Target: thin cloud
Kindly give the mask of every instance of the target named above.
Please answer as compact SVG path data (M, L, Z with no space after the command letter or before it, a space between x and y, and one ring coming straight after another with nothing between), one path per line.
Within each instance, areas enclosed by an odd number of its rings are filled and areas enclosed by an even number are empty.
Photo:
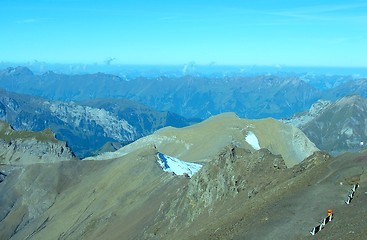
M355 17L356 12L349 12L356 9L367 8L367 3L357 3L353 4L338 4L320 5L304 7L295 8L291 9L267 12L267 14L280 16L285 17L295 18L309 20L326 20L324 21L339 19L344 18Z
M24 20L20 20L16 21L16 23L21 24L28 24L35 23L39 21L38 19L22 19Z
M16 23L21 24L33 24L42 22L50 20L50 18L30 18L28 19L24 19L16 21Z
M336 4L320 5L308 7L301 8L297 10L297 9L295 10L299 12L310 13L321 13L334 12L350 10L355 9L365 8L367 7L367 3L355 3L353 4Z
M222 12L227 13L232 13L232 17L238 16L238 18L249 19L249 22L244 25L257 26L279 26L283 25L316 24L335 22L364 23L366 23L367 17L364 10L367 9L367 2L362 3L338 4L326 4L303 6L283 7L270 9L262 8L235 8L231 7L222 9Z

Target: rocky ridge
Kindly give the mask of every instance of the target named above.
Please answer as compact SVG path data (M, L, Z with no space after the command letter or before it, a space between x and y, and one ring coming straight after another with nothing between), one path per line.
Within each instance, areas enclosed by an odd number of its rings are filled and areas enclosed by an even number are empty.
M221 150L232 144L232 145L245 148L251 151L258 150L245 140L249 132L254 133L259 143L261 148L269 149L273 154L282 156L287 166L290 167L298 163L318 150L312 142L298 129L292 126L284 124L274 119L251 120L239 118L235 113L224 113L219 115L212 117L200 123L183 128L175 128L169 127L158 130L153 134L142 138L114 152L102 154L96 157L86 158L90 160L96 159L100 160L111 159L121 157L129 153L145 147L150 147L154 145L162 152L171 156L175 156L184 161L194 161L205 162L212 159L213 156L217 156ZM287 139L287 141L276 141L273 139Z
M58 141L50 129L47 129L41 132L14 131L7 123L0 121L0 164L6 164L19 165L39 163L49 163L57 161L65 161L75 159L75 156L65 142Z
M366 232L365 221L358 221L363 218L367 177L365 171L366 153L351 154L333 158L308 144L298 150L298 157L305 155L306 159L291 161L284 157L295 139L308 139L293 127L271 119L253 121L239 118L232 113L217 116L195 125L179 129L167 128L122 148L113 158L100 161L91 160L28 164L15 166L4 164L0 167L8 173L4 181L0 183L0 191L8 194L0 194L0 204L4 210L0 212L0 239L9 239L177 239L308 239L310 230L331 207L337 216L330 226L318 234L320 238L331 239L362 239ZM197 161L204 165L191 179L164 172L157 162L157 151L191 162ZM362 185L351 206L345 207L343 200L350 188L349 184L358 182ZM246 137L250 131L255 135L261 148L256 150Z
M283 120L283 122L299 127L316 146L321 149L329 152L333 154L339 154L346 151L358 151L365 148L365 144L367 141L367 124L366 120L367 116L367 100L359 95L351 95L342 98L334 102L326 101L319 101L312 106L310 110L300 114L294 115L292 118Z
M89 156L107 142L116 142L124 145L167 125L176 126L186 126L191 123L187 120L174 114L156 111L140 104L127 100L113 100L103 99L80 103L70 102L50 101L40 98L8 92L0 89L0 120L4 120L10 124L17 130L40 131L49 128L56 134L56 138L63 141L66 141L79 158Z

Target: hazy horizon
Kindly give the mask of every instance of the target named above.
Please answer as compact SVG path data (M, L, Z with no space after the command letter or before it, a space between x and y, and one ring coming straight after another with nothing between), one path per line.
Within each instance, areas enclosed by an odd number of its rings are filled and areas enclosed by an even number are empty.
M271 74L278 75L287 74L306 75L310 74L323 75L338 75L351 76L355 78L363 78L367 77L367 68L361 67L336 67L314 66L298 66L276 65L219 65L215 64L203 65L192 62L183 64L159 65L150 64L146 65L106 63L107 62L87 64L74 64L50 63L44 62L32 61L30 62L0 62L0 71L8 68L23 67L27 67L35 74L43 74L50 71L63 74L92 74L100 72L108 74L112 74L120 76L143 76L147 77L174 76L191 75L214 76L243 75L241 76Z

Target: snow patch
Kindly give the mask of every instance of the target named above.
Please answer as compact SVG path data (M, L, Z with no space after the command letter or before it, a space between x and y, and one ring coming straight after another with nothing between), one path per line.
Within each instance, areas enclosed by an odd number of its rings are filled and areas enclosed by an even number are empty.
M193 163L186 162L170 156L166 155L162 153L158 152L157 155L158 159L157 160L158 164L161 166L163 171L173 173L177 175L186 175L186 174L191 178L194 174L200 170L202 166L201 164Z
M250 130L245 138L245 141L252 146L255 150L259 150L260 148L260 146L257 138L255 134L251 131Z

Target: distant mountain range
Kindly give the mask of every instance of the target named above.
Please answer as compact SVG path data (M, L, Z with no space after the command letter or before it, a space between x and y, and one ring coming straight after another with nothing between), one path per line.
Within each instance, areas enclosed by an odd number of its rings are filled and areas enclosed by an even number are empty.
M41 75L35 75L27 67L8 68L0 72L0 86L10 90L44 97L48 99L7 93L6 91L1 92L0 111L0 118L10 123L15 129L39 131L49 127L55 132L58 139L66 141L79 157L83 158L95 153L117 150L120 146L147 135L164 126L182 127L222 112L234 112L241 117L252 119L270 117L284 119L296 114L290 122L305 122L302 124L297 124L320 149L335 153L358 149L360 142L365 140L365 134L361 132L364 113L358 111L364 107L354 108L349 105L344 106L342 111L347 111L349 115L344 114L339 117L334 117L340 110L334 108L332 102L351 94L357 94L362 97L367 97L367 79L338 78L333 82L330 76L325 76L326 81L322 85L322 81L315 76L309 75L298 78L292 75L288 76L284 74L280 76L265 75L248 77L223 77L213 78L188 76L171 78L165 77L149 78L138 78L127 81L116 76L102 73L79 75L67 75L48 72ZM353 126L351 119L358 119L359 125ZM353 134L346 130L346 126L353 130ZM153 109L165 110L165 112L160 112ZM301 113L311 108L310 112Z
M334 102L331 101L321 100L312 105L310 109L304 112L295 115L291 118L282 120L285 122L293 125L301 129L308 137L312 141L321 149L334 154L338 154L347 151L358 151L365 148L365 144L367 144L367 99L357 95L348 95ZM360 91L366 91L367 88L360 87ZM359 92L357 88L355 92Z
M86 101L82 103L53 101L43 99L43 98L8 92L0 89L0 120L7 121L15 130L26 130L39 131L49 128L54 132L59 140L66 141L77 156L81 158L88 156L100 148L107 142L117 142L121 144L126 144L151 133L160 128L167 126L182 127L191 124L191 122L173 113L167 112L160 112L153 109L129 100L117 99L111 100L105 99Z
M309 76L300 77L283 75L278 76L272 75L264 75L244 77L233 76L229 77L203 77L193 76L173 77L137 78L127 81L117 76L102 73L79 75L73 75L57 74L53 72L47 72L41 75L34 75L28 68L22 67L8 68L0 72L0 87L10 91L44 97L51 100L78 101L99 98L111 98L115 99L124 98L136 101L161 111L169 111L188 118L204 118L224 112L236 112L239 116L252 119L268 117L280 118L289 116L308 109L313 103L320 99L334 100L349 94L358 94L367 98L367 79L352 80L346 81L350 78L337 78L334 83L326 76L327 81L322 86L320 78L313 79Z

